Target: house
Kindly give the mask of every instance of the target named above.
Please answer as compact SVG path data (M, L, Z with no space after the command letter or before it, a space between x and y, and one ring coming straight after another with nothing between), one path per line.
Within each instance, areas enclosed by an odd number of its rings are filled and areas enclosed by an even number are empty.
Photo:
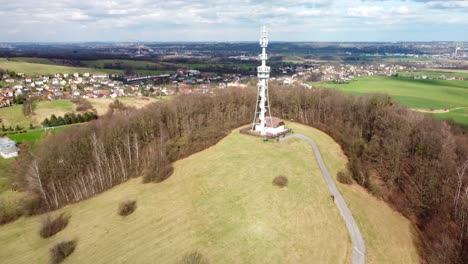
M16 147L16 143L12 140L8 138L4 137L1 137L0 140L0 155L5 159L6 159L19 156L18 155L18 150L20 150Z

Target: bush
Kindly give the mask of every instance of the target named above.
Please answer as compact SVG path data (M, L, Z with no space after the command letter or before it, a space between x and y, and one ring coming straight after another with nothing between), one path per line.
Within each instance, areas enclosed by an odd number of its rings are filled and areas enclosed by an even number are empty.
M2 200L0 200L0 225L5 224L11 222L15 220L21 216L21 212L17 206L16 204L12 203Z
M347 171L339 171L337 175L337 181L344 184L352 184L352 178L351 174Z
M207 264L208 262L203 256L202 254L196 251L189 254L185 255L180 263L181 264Z
M72 241L67 241L61 242L57 244L50 250L51 258L51 263L54 264L60 263L67 257L73 253L76 247L76 240L70 240Z
M27 195L20 200L18 206L21 209L22 215L26 216L30 216L40 214L45 212L49 209L48 208L44 201L41 199L36 195Z
M119 215L123 216L127 216L131 214L135 211L136 207L136 201L132 200L129 200L122 202L119 204L118 211Z
M47 238L52 236L64 229L68 224L70 216L62 213L62 214L57 217L54 220L50 215L43 219L42 226L40 232L40 236L43 238Z
M286 186L288 185L288 181L287 177L283 176L278 176L274 178L272 183L277 186L281 188Z

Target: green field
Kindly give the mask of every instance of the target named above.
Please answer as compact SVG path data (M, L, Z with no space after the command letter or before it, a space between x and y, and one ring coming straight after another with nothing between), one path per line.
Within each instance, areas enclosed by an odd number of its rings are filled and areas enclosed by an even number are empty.
M441 78L439 77L444 76L447 78L455 77L456 78L460 77L466 79L468 79L468 71L459 71L439 70L431 70L427 69L429 70L425 70L413 72L398 72L399 76L402 77L411 77L422 76L424 75L431 78L436 79Z
M430 115L437 119L453 119L456 123L463 124L468 126L468 107L466 108L465 108L453 110L447 113L433 114Z
M375 76L369 77L358 78L347 84L339 84L328 82L313 85L326 88L336 88L348 93L356 95L374 94L378 93L383 94L389 94L394 99L402 104L411 108L418 109L433 110L440 109L444 110L449 109L468 106L468 82L464 81L428 80L417 80L409 78L400 78ZM466 123L466 116L456 111L454 111L445 117L453 117L462 123Z
M11 126L14 128L17 124L18 125L24 128L29 128L29 124L32 124L36 126L40 125L45 118L49 118L53 114L60 116L74 111L75 107L69 100L54 100L52 101L42 101L34 103L33 109L35 114L31 116L24 116L23 111L23 105L17 105L10 107L0 108L0 114L1 124L4 124L6 127Z
M91 73L111 73L120 74L124 71L119 70L99 69L79 67L72 67L55 65L47 64L35 63L20 61L9 61L5 58L0 58L0 67L1 69L13 71L17 73L23 73L27 75L44 74L67 73L80 73L82 74L86 72ZM44 59L37 60L43 62Z
M180 263L184 255L197 251L210 263L350 263L352 254L351 242L344 223L336 207L329 197L329 193L309 145L302 141L297 140L281 143L267 142L235 131L215 146L174 163L175 173L166 181L156 184L142 184L139 178L120 185L90 199L67 206L54 213L67 212L71 214L70 224L61 232L49 239L40 239L38 232L42 216L22 218L11 224L0 226L0 257L3 263L48 263L50 246L66 239L77 239L79 245L65 263ZM355 185L349 186L339 185L360 227L368 246L367 263L419 263L409 221L394 211L386 204L372 197L362 188ZM330 137L319 131L305 126L290 124L292 128L314 138L321 149L330 172L334 174L345 166L346 158L339 146ZM127 199L137 199L137 210L125 219L117 214L118 203ZM289 178L288 186L281 189L272 185L272 179L280 174Z

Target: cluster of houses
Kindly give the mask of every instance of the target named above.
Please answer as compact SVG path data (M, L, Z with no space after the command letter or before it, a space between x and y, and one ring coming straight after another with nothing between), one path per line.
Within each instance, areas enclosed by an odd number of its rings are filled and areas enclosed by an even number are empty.
M87 99L104 98L115 98L125 96L173 95L178 94L205 93L210 92L212 88L223 88L238 82L242 77L237 74L226 74L221 76L213 74L206 74L196 70L179 70L172 74L153 75L143 76L118 76L105 74L75 73L71 74L63 73L58 73L51 75L37 75L33 77L20 73L15 76L11 76L4 74L0 77L5 86L0 90L0 107L12 106L14 97L21 95L26 97L31 96L40 96L43 98L51 100L61 98L83 98Z

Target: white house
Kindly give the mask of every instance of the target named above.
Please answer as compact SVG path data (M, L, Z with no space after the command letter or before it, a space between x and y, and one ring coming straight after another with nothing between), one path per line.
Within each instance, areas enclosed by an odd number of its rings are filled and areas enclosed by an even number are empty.
M12 140L8 138L4 137L1 137L0 140L0 155L5 159L6 159L19 156L18 155L18 148L16 147L16 143Z

